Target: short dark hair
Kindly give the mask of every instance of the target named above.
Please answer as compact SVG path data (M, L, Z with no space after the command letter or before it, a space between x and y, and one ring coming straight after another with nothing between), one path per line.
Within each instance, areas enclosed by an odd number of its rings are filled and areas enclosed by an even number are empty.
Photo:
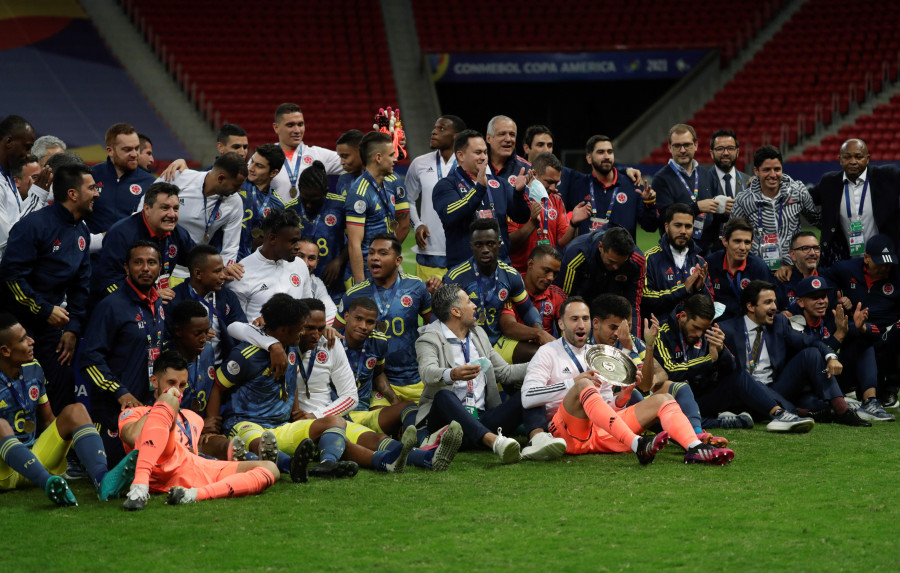
M25 165L32 163L38 163L39 161L37 157L33 154L29 154L23 163L19 165L15 166L11 169L11 174L15 177L21 177L24 170Z
M463 119L458 116L454 115L443 115L438 119L445 119L451 122L453 128L456 133L459 133L467 129L466 124Z
M548 244L538 244L530 253L528 259L532 260L547 256L560 261L562 260L562 256L559 250Z
M301 323L309 314L309 309L304 303L288 294L284 293L276 293L262 306L261 311L267 330L273 330L282 327L295 325Z
M300 224L300 217L296 212L290 209L273 209L263 220L260 226L264 235L275 234L287 228L299 228Z
M300 299L300 303L301 302L306 305L310 313L314 311L318 311L324 313L326 312L326 308L324 303L320 299L311 297L307 298Z
M347 312L351 312L357 308L362 308L362 309L375 312L377 314L379 311L378 307L374 300L368 297L357 297L352 300L347 308Z
M688 205L681 203L673 203L666 209L664 217L664 224L670 223L676 214L685 214L690 215L693 219L694 215L693 210Z
M265 159L268 162L270 170L281 170L285 161L285 154L279 145L267 143L256 147L255 152Z
M128 245L125 255L124 261L126 264L131 261L132 254L136 249L143 248L151 248L157 255L158 261L161 261L161 254L158 245L148 240L137 240Z
M229 137L235 136L236 137L246 137L247 133L243 128L236 124L226 123L222 125L217 134L217 143L221 143L223 144L227 143Z
M180 190L176 185L162 181L157 181L150 185L150 186L145 193L144 200L144 204L152 207L155 205L157 198L160 194L168 196L173 196L178 197Z
M125 123L116 123L109 127L105 135L105 145L108 147L113 147L118 136L121 135L126 135L137 134L136 130L132 125Z
M12 314L8 312L0 312L0 345L6 344L5 338L7 331L17 324L19 324L19 320Z
M92 175L92 169L83 163L62 166L55 170L52 186L53 188L53 198L56 203L62 204L66 201L68 197L67 193L69 189L81 189L85 175Z
M738 139L734 131L725 129L721 129L714 131L710 138L710 150L714 149L715 144L714 143L716 138L723 137L729 137L733 138L737 147L741 146L739 145Z
M57 169L66 165L84 165L84 161L77 155L71 152L63 152L52 155L48 160L45 165L51 168L51 172L56 173Z
M627 319L631 319L632 315L632 307L629 301L622 296L609 293L605 293L594 298L590 305L591 315L591 319L598 318L603 321L610 316Z
M183 371L188 370L188 364L185 358L175 350L167 350L160 353L160 355L153 361L153 374L160 374L166 370L171 369L179 371Z
M432 310L436 318L444 324L449 320L451 310L459 305L459 291L466 292L458 283L445 283L436 289L432 296Z
M391 244L391 250L393 250L397 256L402 256L402 244L399 240L393 233L385 232L381 232L373 236L371 242L369 243L370 247L377 240L388 240Z
M682 305L682 309L685 313L687 319L698 318L706 320L712 320L715 316L715 309L713 301L707 294L701 293L697 293L687 298Z
M532 167L538 175L542 175L549 167L562 173L563 166L560 160L552 152L541 152L535 159L532 165Z
M389 145L393 143L392 137L389 134L377 131L372 131L364 135L359 145L359 151L361 159L364 165L368 164L374 156L379 145Z
M781 153L779 149L771 145L765 145L755 150L753 158L753 164L755 168L759 168L766 160L772 159L776 159L783 165L784 161Z
M475 232L482 231L493 231L500 235L500 226L496 219L490 218L476 218L469 226L469 232L470 238Z
M589 306L582 296L575 295L565 299L561 304L558 310L558 316L563 317L568 306L574 303L582 303ZM590 306L589 311L590 313Z
M24 117L17 115L7 115L0 123L0 138L11 137L20 131L32 126Z
M735 231L743 231L751 233L752 236L754 229L746 219L742 217L733 217L727 221L723 229L723 236L727 242L731 236Z
M274 120L276 123L280 122L284 115L292 113L302 113L300 106L296 104L292 103L281 103L276 109L274 117Z
M358 148L365 134L361 131L356 129L352 129L342 134L336 141L336 145L348 145L351 147L359 149Z
M172 311L172 324L173 328L180 328L189 324L192 319L197 318L209 318L209 312L206 306L202 303L196 300L187 299L178 303Z
M312 164L301 173L298 179L298 190L302 190L306 189L315 191L322 194L322 196L326 195L328 191L328 177L323 163L316 159Z
M237 178L239 175L248 176L248 168L245 159L235 152L227 152L218 157L215 161L213 167L220 169L233 178Z
M815 233L810 231L800 231L794 235L791 239L790 246L793 250L795 242L800 238L807 237L812 237L818 239Z
M484 136L479 132L472 129L465 129L457 134L454 139L454 153L464 150L468 147L470 138L479 138L484 139Z
M138 132L139 142L139 150L143 150L147 144L153 145L152 140L146 135Z
M610 227L604 233L601 240L603 250L611 250L616 253L623 256L629 256L633 253L635 246L634 240L628 231L621 227Z
M587 141L585 147L585 153L589 155L592 154L595 147L599 142L612 142L611 138L605 135L598 134L590 137Z
M317 242L315 237L308 235L303 235L302 237L301 235L299 242L302 243L307 243L318 246Z
M757 305L760 293L765 290L770 290L775 291L775 285L769 282L761 280L751 280L747 286L742 289L740 297L741 306L742 310L742 314L747 314L747 304Z
M209 256L221 256L220 252L213 246L208 244L198 244L188 253L187 266L190 272L200 267Z
M540 124L530 126L526 129L523 143L527 144L529 147L532 146L534 138L538 135L547 134L553 139L553 134L549 127L541 124Z

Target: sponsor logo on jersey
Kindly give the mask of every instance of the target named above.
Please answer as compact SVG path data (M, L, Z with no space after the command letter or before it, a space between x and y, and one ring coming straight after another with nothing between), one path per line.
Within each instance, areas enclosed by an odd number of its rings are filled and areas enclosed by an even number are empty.
M329 214L325 217L324 221L327 226L332 226L336 225L337 221L337 217L333 214Z
M229 374L233 375L237 375L240 371L240 365L236 361L232 360L226 364L226 370Z
M53 243L52 250L52 252L56 252L60 249L61 245L61 241L58 237Z
M366 205L365 201L361 200L359 200L354 203L354 211L359 214L363 214L366 210Z
M84 237L79 236L78 241L78 246L81 251L83 251L86 247L86 242L84 238Z
M290 281L293 286L296 287L300 286L300 279L299 275L293 273L290 277Z
M371 357L367 359L365 364L367 369L371 370L375 367L376 363L376 361L375 357Z
M620 192L616 194L616 200L619 204L623 204L627 202L627 196L624 192Z
M488 182L488 186L495 189L500 187L500 183L494 179L490 179Z
M31 386L29 390L29 396L33 402L38 400L40 396L39 394L39 390L37 386Z
M316 362L322 364L326 363L329 357L329 356L326 350L321 350L317 352L316 357Z
M409 295L403 295L400 301L402 306L403 306L407 308L411 307L413 303L413 298Z
M507 289L503 288L502 287L498 293L498 297L501 302L505 301L507 298L509 293L508 293Z
M132 184L129 189L132 194L136 196L141 194L142 193L142 189L139 185L135 184Z

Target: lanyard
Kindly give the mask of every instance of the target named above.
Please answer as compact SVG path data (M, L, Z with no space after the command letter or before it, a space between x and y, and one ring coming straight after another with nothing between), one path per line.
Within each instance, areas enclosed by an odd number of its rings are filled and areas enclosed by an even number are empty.
M741 284L742 280L742 271L737 271L734 275L734 279L731 278L730 273L726 272L726 277L734 292L739 302L741 290L739 285Z
M170 257L169 250L169 240L171 236L171 233L164 238L163 247L162 251L164 260L163 270L160 276L169 276L169 270L172 258Z
M211 328L214 320L218 320L222 323L222 318L219 314L215 306L215 291L212 292L213 298L212 302L199 295L188 282L188 291L191 298L200 302L208 309Z
M549 199L542 200L543 204L542 219L542 228L541 232L543 235L544 239L549 239Z
M387 195L387 191L382 182L381 187L377 184L372 176L368 171L364 171L363 175L373 187L380 203L384 206L385 210L389 215L386 214L385 217L391 220L395 220L395 205L391 203Z
M749 332L745 322L744 327L747 358L751 373L754 371L758 364L762 351L763 345L765 344L764 335L764 330L759 332L758 336L763 338L760 343L758 352L756 356L752 356L752 348L750 343Z
M317 346L310 351L310 357L306 369L303 365L302 360L298 360L298 369L304 381L306 389L306 397L310 399L309 381L311 377L317 352ZM284 378L285 382L282 391L282 396L286 395L286 375Z
M292 169L289 160L285 159L285 170L288 176L291 186L297 189L297 185L299 177L300 165L303 153L303 146L301 142L299 147L295 150L294 157L295 158L293 170Z
M442 167L442 158L440 150L438 150L435 155L436 165L436 169L438 180L440 180L443 178ZM452 163L449 167L449 170L452 171L457 167L457 162L455 156Z
M687 345L679 328L679 336L680 340L683 350L683 362L686 363L689 361L689 357L688 352L689 346Z
M470 363L470 336L467 335L464 341L465 345L461 339L459 342L466 364Z
M191 426L182 412L179 411L179 417L176 422L180 429L182 433L186 438L188 442L188 448L193 451L193 441L192 437Z
M218 214L220 205L222 201L221 195L216 202L213 209L206 222L204 238L204 242L208 243L210 239L210 235L209 230L216 217ZM204 210L205 214L207 207L207 196L203 194Z
M584 369L572 350L569 346L565 339L566 338L561 338L563 347L566 352L571 359L574 363L579 372L579 373L583 373Z
M305 207L302 202L298 198L297 204L301 212L301 218L302 220L310 223L309 228L305 230L305 234L313 234L315 229L318 224L321 217L324 203L320 208L314 219L310 219L307 214ZM379 197L381 200L381 196L379 192Z
M272 196L271 187L269 193L264 193L254 185L251 188L252 200L258 218L264 218L266 210L269 208L269 204ZM260 194L265 198L260 205L259 198Z
M22 410L28 411L28 405L25 393L25 381L20 372L20 376L14 381L17 382L21 380L22 384L22 393L20 393L16 385L4 373L0 372L0 379L2 379L13 394Z
M763 201L757 201L758 215L757 227L761 237L765 232L763 227L762 210ZM781 228L782 224L784 204L784 198L779 203L779 207L778 216L776 222L776 235L778 234Z
M364 342L362 346L359 350L359 355L357 361L357 365L355 375L355 379L359 386L360 374L366 353L366 348L368 341L368 337ZM345 349L348 352L354 349L349 348L345 337L342 341Z
M499 283L499 263L498 263L493 276L493 285L489 293L487 289L486 289L476 265L473 260L472 266L478 282L479 292L479 296L482 308L486 310L488 297L495 292Z
M373 281L372 284L375 296L376 303L379 310L378 320L380 321L387 316L399 285L400 279L399 274L395 279L394 283L391 288L385 303L379 294L377 285Z
M157 330L156 342L154 343L150 333L151 331L149 321L147 321L146 329L147 333L147 345L148 349L158 347L162 339L162 329L156 327L159 323L156 318L156 314L151 302L150 310L153 321L153 329ZM138 321L143 322L144 320L143 315L143 311L140 305L138 305Z
M608 189L611 190L611 196L605 218L608 222L610 220L615 200L616 193L615 192L616 184L609 188L604 188L604 194ZM594 182L592 177L590 184L590 192L592 208L592 213L595 217L597 213Z
M861 218L863 212L864 202L866 197L868 184L868 179L866 179L864 183L860 199L857 215L858 218ZM847 215L848 219L852 219L850 195L849 194L849 183L845 181L844 188Z
M694 168L693 175L693 193L684 177L686 175L674 162L674 160L670 159L669 164L685 188L692 196L692 202L696 203L699 190L699 172L697 167Z
M0 166L0 172L10 185L11 191L16 200L19 210L21 210L21 198L17 189L14 178L12 175L6 173L6 171Z

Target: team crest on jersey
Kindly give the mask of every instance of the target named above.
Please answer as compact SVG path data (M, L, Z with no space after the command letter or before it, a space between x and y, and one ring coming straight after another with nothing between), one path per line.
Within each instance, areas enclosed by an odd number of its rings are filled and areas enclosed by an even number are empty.
M508 179L509 184L513 186L517 185L516 184L516 176L514 175L510 175Z
M622 274L615 276L615 280L618 281L622 282L623 281L627 281L627 276L623 274Z
M160 313L160 317L161 319L165 319L164 312L164 307L160 306L159 313Z
M354 211L359 214L363 214L364 213L366 209L366 205L365 201L361 200L359 200L354 203Z
M497 181L493 179L492 179L488 181L488 185L492 188L496 189L500 187L500 183Z
M328 353L324 350L320 350L316 355L316 362L320 364L322 364L326 363L329 357Z
M616 194L616 200L619 204L623 204L626 203L627 199L627 195L625 193L621 192Z
M401 199L402 199L406 196L406 192L404 188L402 186L397 188L397 197Z
M129 189L132 194L136 196L141 194L142 190L140 186L136 184L132 184Z
M211 365L208 369L207 373L209 377L209 378L214 379L215 377L215 368L212 366Z
M503 288L502 287L498 293L498 297L501 302L505 301L508 297L508 293L507 289Z
M271 208L267 207L263 210L263 216L266 217L270 214L271 210Z
M829 338L831 335L828 329L826 329L828 328L823 326L823 337L825 338Z
M39 394L39 390L37 386L31 386L29 390L29 396L32 401L37 401L40 396Z
M396 205L396 198L393 194L391 195L390 196L390 200L392 204L392 205Z
M293 365L296 364L296 355L293 351L289 353L288 358L289 364Z
M169 258L175 258L177 255L178 250L176 245L170 245L168 251Z
M820 280L816 278L811 281L811 285L813 288L818 289L822 287L822 284Z
M300 286L300 279L298 275L293 273L290 277L290 281L292 285L296 287Z
M548 211L548 216L549 220L555 221L557 219L558 215L557 211L555 209L551 208Z
M78 239L78 246L81 251L84 251L86 247L86 242L84 238L80 236Z
M365 364L367 369L371 370L375 367L376 363L376 361L375 357L371 357L367 359Z
M550 301L544 301L542 304L542 314L548 316L552 314L554 309L554 304Z
M750 280L746 278L743 278L741 282L741 289L747 288L750 282Z
M893 294L894 290L894 286L890 283L886 283L883 287L882 289L884 294L889 296L889 295Z
M118 436L118 432L108 428L107 433L110 438L117 438Z
M402 306L403 306L407 308L411 307L413 303L413 298L409 295L403 295L400 301Z
M307 165L311 165L313 162L313 158L310 156L304 156L302 160L303 160L303 163Z
M230 314L230 307L227 303L225 309L225 313L226 315Z
M337 221L337 220L336 216L332 214L328 214L325 218L324 221L326 225L331 227L332 226L336 225Z
M221 209L216 212L216 214L214 220L218 220L222 214Z
M236 361L232 360L226 364L226 370L229 374L233 375L237 375L240 371L240 365Z

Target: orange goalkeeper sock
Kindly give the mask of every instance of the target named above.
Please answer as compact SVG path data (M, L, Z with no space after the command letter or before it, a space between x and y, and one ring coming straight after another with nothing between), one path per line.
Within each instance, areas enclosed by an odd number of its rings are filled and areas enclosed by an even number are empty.
M197 488L197 501L229 497L237 497L260 493L275 483L274 475L268 470L262 467L255 467L247 472L233 474L220 481L201 487Z
M628 426L602 398L595 387L589 387L582 391L579 398L588 417L594 425L606 431L623 444L631 446L637 437Z
M174 448L174 443L171 430L175 417L175 411L170 405L164 402L158 402L150 409L138 439L135 444L135 449L139 450L133 483L141 485L149 485L150 474L153 468L164 454L170 454Z
M657 415L664 430L680 445L686 449L700 443L692 425L680 408L676 401L673 399L663 403L658 412Z

